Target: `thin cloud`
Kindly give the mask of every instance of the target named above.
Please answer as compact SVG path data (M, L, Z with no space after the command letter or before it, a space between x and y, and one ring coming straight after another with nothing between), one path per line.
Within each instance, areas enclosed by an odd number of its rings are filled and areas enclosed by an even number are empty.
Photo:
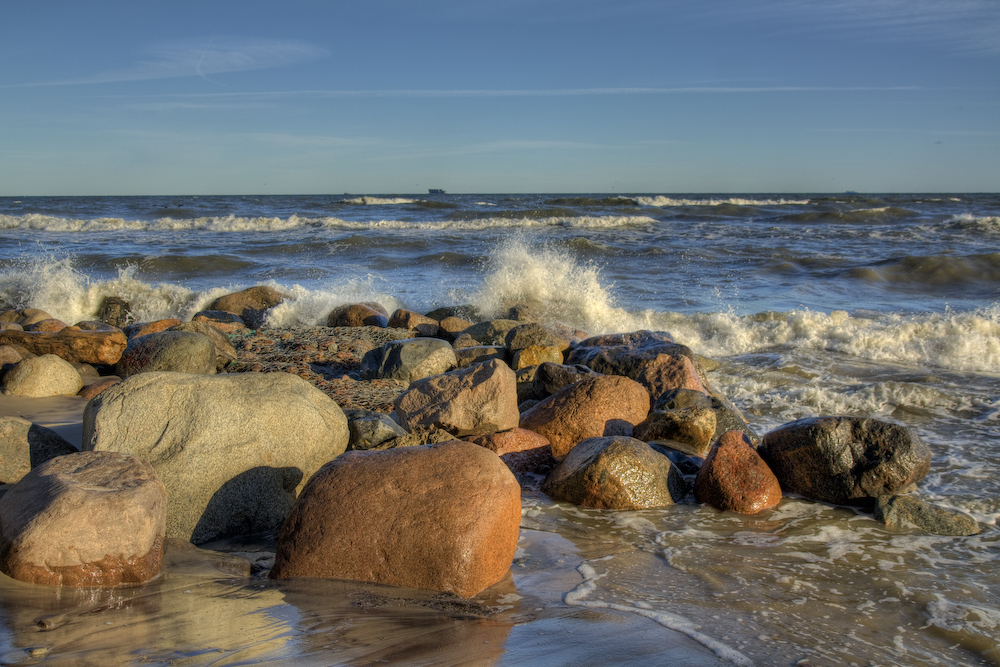
M727 3L727 16L740 15L757 20L765 19L779 30L788 29L797 32L842 32L868 39L923 42L939 44L961 53L983 55L1000 53L1000 4L995 0L772 0L752 4L752 10L743 5ZM795 26L789 27L782 19L795 19Z
M150 80L183 77L199 77L207 79L210 75L273 68L329 56L329 51L304 42L282 40L252 39L214 36L198 40L188 40L157 44L147 49L147 57L127 68L99 73L92 76L73 79L29 84L35 86L78 85Z

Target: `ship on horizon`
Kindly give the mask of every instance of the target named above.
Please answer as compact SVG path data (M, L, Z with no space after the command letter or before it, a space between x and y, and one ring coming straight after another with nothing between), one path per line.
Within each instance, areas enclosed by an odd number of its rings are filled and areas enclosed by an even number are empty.
M430 188L432 189L428 189L428 193L432 195L441 195L446 194L446 190L440 189Z

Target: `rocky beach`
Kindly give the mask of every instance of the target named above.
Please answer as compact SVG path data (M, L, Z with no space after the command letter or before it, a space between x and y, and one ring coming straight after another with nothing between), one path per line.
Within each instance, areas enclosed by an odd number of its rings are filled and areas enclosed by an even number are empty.
M8 664L550 664L996 665L997 594L996 377L1000 356L988 247L995 223L989 198L610 198L448 197L438 203L410 198L194 198L164 214L162 197L7 203L0 287L4 496L0 501L3 571L0 582L0 660Z

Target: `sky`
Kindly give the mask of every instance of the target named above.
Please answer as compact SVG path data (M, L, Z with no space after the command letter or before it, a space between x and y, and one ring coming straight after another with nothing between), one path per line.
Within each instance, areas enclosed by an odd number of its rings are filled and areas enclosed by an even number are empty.
M550 192L654 193L795 192L1000 192L1000 0L357 0L239 0L148 2L0 0L0 196L64 195L420 193L435 187L457 193Z

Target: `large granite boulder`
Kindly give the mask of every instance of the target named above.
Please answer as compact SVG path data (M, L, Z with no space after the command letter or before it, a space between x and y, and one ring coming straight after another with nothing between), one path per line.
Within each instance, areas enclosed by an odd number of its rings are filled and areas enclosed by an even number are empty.
M53 459L32 470L0 499L0 570L16 579L33 583L61 586L96 587L144 583L159 574L162 558L167 497L150 464L135 457L109 452L78 452Z
M715 414L716 429L713 438L713 442L725 432L733 430L738 430L746 434L752 444L756 447L760 442L760 438L747 421L742 412L725 397L717 392L708 395L700 391L680 388L666 392L654 401L653 411L664 411L681 410L693 407L711 409Z
M0 420L0 483L11 484L17 482L33 468L53 458L78 451L75 447L54 431L16 416L2 416Z
M507 333L512 329L522 323L513 320L505 319L496 319L477 323L465 329L462 333L468 335L473 339L484 345L505 345Z
M923 478L929 472L931 455L927 446L908 429L897 424L869 418L840 417L830 416L797 420L779 427L764 436L759 453L777 477L783 489L813 499L838 504L872 505L879 496L896 494Z
M453 349L447 341L431 338L413 338L390 342L365 354L362 360L361 369L362 377L366 379L394 379L409 383L427 377L441 374L457 366L457 360Z
M26 327L44 320L53 319L50 314L40 309L32 308L6 310L0 314L0 323L15 323L22 327Z
M438 321L426 316L407 309L397 309L390 317L387 324L388 327L406 329L416 332L420 336L432 337L439 335L440 327Z
M523 413L520 420L520 427L532 430L546 437L551 442L553 457L561 461L577 443L588 438L621 435L631 435L634 425L641 422L647 417L650 406L649 394L641 384L626 377L609 375L587 378L564 388Z
M206 310L216 310L228 312L237 315L251 328L258 328L265 323L268 310L280 304L289 297L275 289L267 286L256 286L217 298Z
M782 493L778 480L758 454L746 436L741 431L729 431L722 435L712 449L696 476L694 487L695 498L700 503L706 503L720 510L752 515L775 506L781 501Z
M533 346L550 347L556 347L560 352L564 352L570 345L570 341L551 330L535 322L530 322L516 326L509 330L505 337L505 346L513 353Z
M221 537L266 531L279 527L293 504L302 480L345 451L350 437L346 416L328 396L297 376L281 372L205 376L174 373L143 373L131 377L101 393L88 404L84 412L83 449L124 452L150 461L168 491L171 500L167 518L167 535L200 543Z
M115 373L120 377L125 378L141 373L164 371L191 374L215 374L217 367L219 354L216 346L208 336L191 331L164 331L131 338L115 368Z
M69 362L53 354L44 354L39 356L23 359L4 375L0 386L6 395L37 398L61 395L75 395L83 386L83 381L77 369Z
M694 353L686 346L678 344L665 332L638 331L624 334L613 334L593 337L582 341L572 348L566 358L566 363L584 365L600 373L626 376L638 381L646 386L654 400L669 390L683 388L709 393L704 375L696 366Z
M687 492L686 483L667 457L655 451L647 444L630 437L618 436L590 438L578 443L551 472L543 485L543 491L552 498L583 506L604 509L632 510L667 506L679 501Z
M516 375L503 361L491 360L454 371L422 379L412 383L407 391L396 399L395 412L402 427L411 431L436 427L444 429L457 436L478 435L517 427L520 416L517 405Z
M451 442L378 452L349 452L326 465L309 480L280 534L271 578L322 577L364 581L452 593L468 598L506 577L516 551L521 513L520 488L513 475L495 454L469 442Z

